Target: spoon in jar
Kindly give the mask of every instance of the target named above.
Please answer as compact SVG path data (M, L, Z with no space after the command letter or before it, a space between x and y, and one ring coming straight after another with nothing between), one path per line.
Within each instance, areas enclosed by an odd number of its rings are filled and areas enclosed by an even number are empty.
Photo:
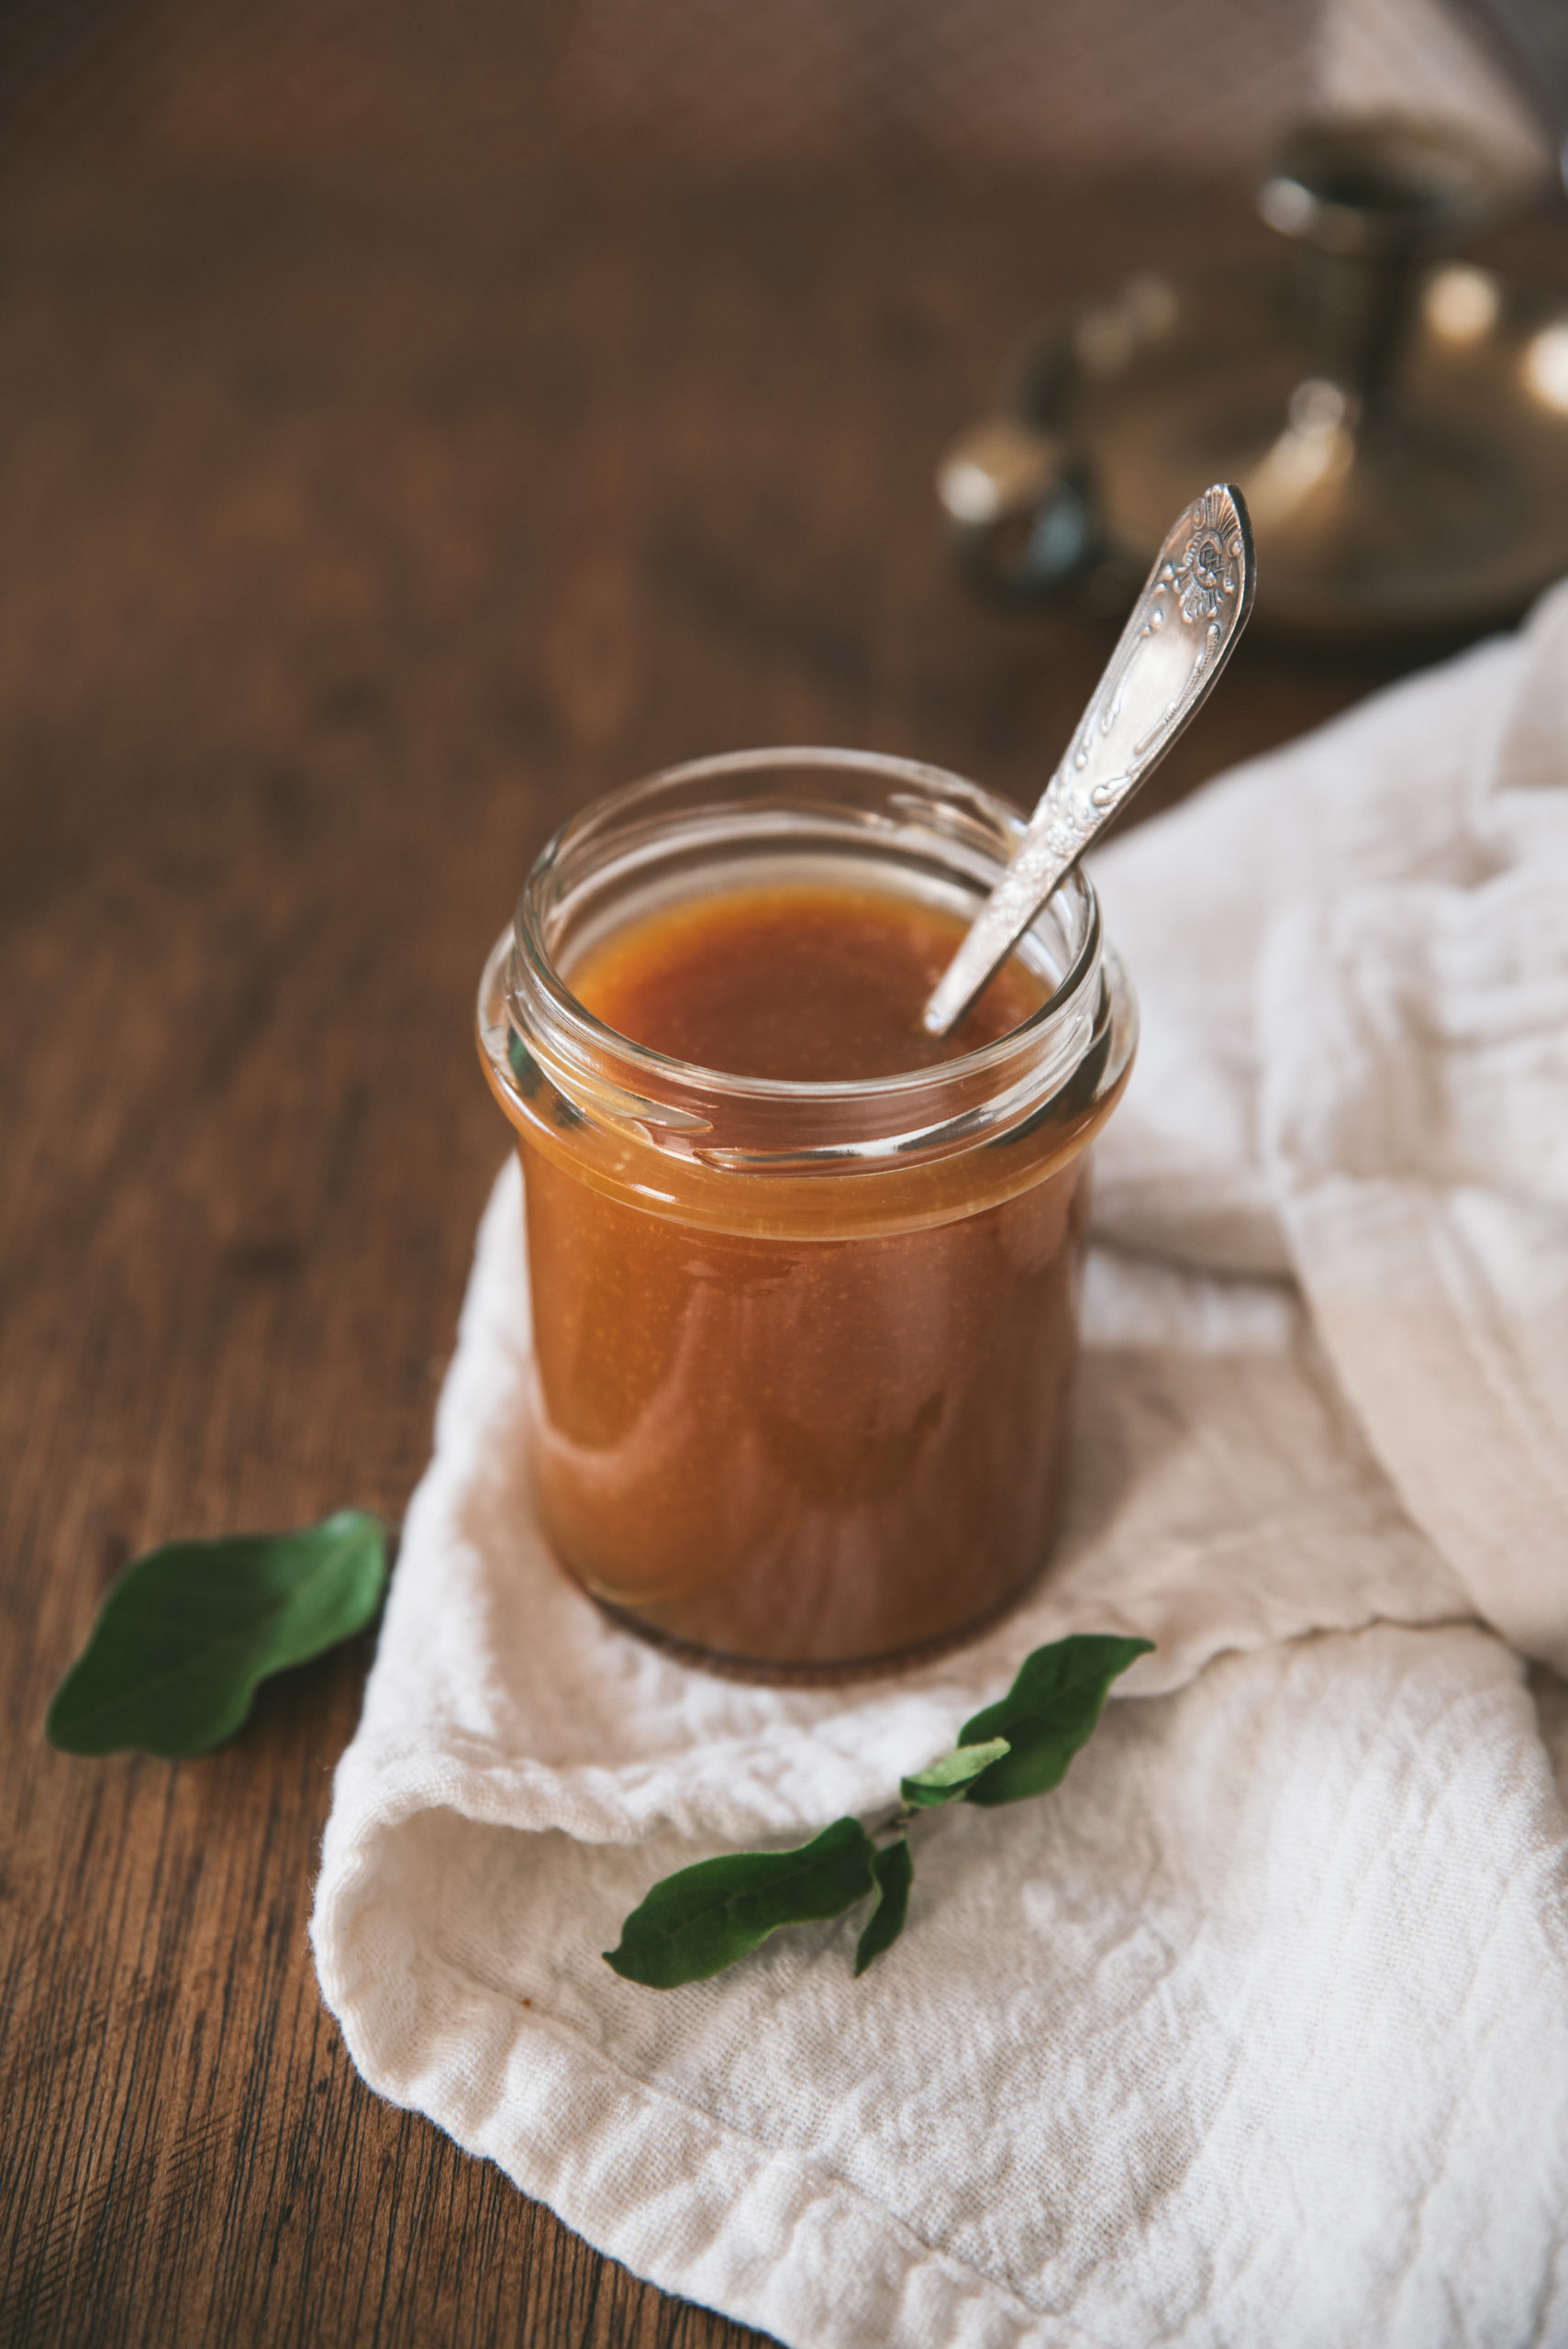
M924 1009L921 1026L931 1036L946 1036L969 1009L1056 887L1135 793L1211 692L1250 615L1256 581L1250 517L1239 488L1219 483L1186 507L1167 537L1064 756L1033 814L1004 875L984 903Z

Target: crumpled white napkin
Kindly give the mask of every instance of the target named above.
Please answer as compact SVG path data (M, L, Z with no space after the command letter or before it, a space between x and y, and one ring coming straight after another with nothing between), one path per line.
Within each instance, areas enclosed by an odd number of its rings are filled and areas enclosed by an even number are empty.
M1144 1002L1144 1044L1129 1097L1101 1143L1071 1516L1052 1572L1023 1609L963 1654L850 1693L761 1690L695 1674L613 1628L554 1571L533 1522L517 1442L528 1330L517 1174L505 1172L487 1208L429 1468L414 1499L361 1724L339 1769L312 1929L323 1992L370 2084L424 2112L639 2273L810 2349L1142 2349L1152 2339L1219 2349L1408 2349L1568 2342L1568 1828L1540 1721L1568 1772L1568 1702L1545 1678L1538 1717L1518 1651L1568 1666L1568 588L1516 639L1487 645L1218 784L1104 855L1095 876ZM922 1821L906 1934L858 1984L850 1972L855 1922L792 1930L716 1981L659 1994L619 1981L598 1957L654 1878L696 1857L880 1807L1040 1641L1083 1627L1155 1638L1061 1791L1043 1801Z

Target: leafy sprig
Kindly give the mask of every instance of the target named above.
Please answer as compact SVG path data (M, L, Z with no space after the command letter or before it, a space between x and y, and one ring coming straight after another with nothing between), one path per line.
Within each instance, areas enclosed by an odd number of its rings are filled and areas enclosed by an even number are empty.
M750 1954L781 1926L837 1918L874 1892L875 1904L856 1944L856 1976L896 1941L906 1922L914 1866L908 1830L920 1811L964 1801L996 1806L1044 1793L1060 1784L1074 1754L1092 1735L1112 1681L1153 1644L1143 1639L1079 1633L1035 1650L1025 1661L1006 1695L963 1725L956 1748L901 1781L899 1807L874 1834L853 1817L840 1818L807 1843L785 1851L725 1854L683 1869L658 1882L622 1926L620 1942L606 1960L623 1978L663 1989L715 1976Z

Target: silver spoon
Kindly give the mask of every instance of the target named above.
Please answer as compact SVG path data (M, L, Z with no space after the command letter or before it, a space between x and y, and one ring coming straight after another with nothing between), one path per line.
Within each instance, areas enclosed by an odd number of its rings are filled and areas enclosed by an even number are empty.
M1077 729L1002 878L984 904L924 1009L921 1025L933 1037L947 1034L964 1015L1062 880L1140 785L1211 692L1250 615L1256 581L1250 518L1240 489L1221 483L1211 487L1184 510L1167 537Z

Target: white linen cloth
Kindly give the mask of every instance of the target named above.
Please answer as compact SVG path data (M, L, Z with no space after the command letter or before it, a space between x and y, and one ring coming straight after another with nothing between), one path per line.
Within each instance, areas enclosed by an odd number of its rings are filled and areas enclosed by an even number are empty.
M1568 587L1516 638L1489 644L1225 779L1104 854L1095 879L1144 1003L1144 1041L1129 1094L1101 1142L1070 1520L1051 1573L1022 1609L974 1647L904 1678L839 1692L761 1690L694 1673L610 1626L550 1564L517 1459L528 1330L518 1181L508 1167L486 1210L429 1468L413 1501L361 1726L339 1769L311 1931L324 1994L371 2086L423 2112L638 2272L807 2349L1427 2349L1568 2343L1568 1827L1542 1727L1568 1763L1564 1691L1521 1655L1568 1667ZM655 1878L694 1859L880 1808L1040 1642L1077 1628L1154 1638L1062 1789L1042 1801L920 1821L908 1930L859 1983L850 1968L858 1920L784 1932L729 1974L667 1994L619 1981L599 1958Z

